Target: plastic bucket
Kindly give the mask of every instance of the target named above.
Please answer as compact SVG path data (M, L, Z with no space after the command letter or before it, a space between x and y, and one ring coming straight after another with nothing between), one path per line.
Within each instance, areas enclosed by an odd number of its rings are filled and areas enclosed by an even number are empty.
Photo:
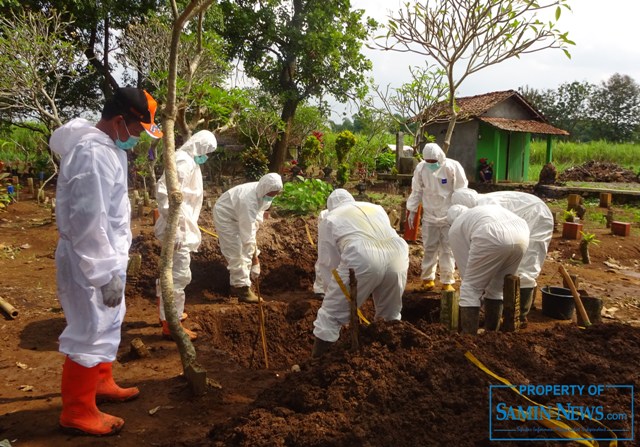
M542 313L547 316L555 319L564 320L569 320L573 318L575 311L575 302L570 290L566 288L545 286L541 289L542 297Z
M601 298L587 296L585 291L580 290L579 292L581 300L591 324L597 324L602 322L602 318L601 314L603 306L603 302ZM577 317L577 322L580 326L584 324L578 312Z

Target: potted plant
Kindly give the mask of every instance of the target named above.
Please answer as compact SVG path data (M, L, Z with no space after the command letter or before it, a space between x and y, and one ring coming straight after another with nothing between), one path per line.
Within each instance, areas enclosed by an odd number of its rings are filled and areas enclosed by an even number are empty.
M565 222L563 224L562 239L572 239L576 240L580 239L583 226L583 224L579 222L579 219L577 218L575 210L571 209L564 212L564 218Z

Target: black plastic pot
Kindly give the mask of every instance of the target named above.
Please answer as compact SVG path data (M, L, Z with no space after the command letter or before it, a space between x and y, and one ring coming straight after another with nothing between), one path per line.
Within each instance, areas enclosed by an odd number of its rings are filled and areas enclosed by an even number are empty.
M555 319L564 320L569 320L573 318L575 311L575 302L570 290L566 288L545 286L541 289L542 297L542 313L547 316Z

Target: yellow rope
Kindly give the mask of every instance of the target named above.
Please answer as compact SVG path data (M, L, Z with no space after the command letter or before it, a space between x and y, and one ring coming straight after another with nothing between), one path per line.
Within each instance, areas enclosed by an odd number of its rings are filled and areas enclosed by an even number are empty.
M335 268L332 272L333 276L337 282L346 298L349 302L351 299L350 294L345 285L338 274L336 269ZM359 317L362 323L366 325L369 325L370 323L364 316L359 308L358 307L357 312Z
M218 238L218 235L212 232L207 230L201 226L198 226L199 229L207 234L216 238Z
M306 223L305 222L305 227L307 236L309 241L313 248L317 248L316 247L311 236L308 224Z
M513 391L536 406L548 409L550 414L554 416L554 420L546 418L537 421L542 425L553 430L558 435L574 441L580 444L590 447L598 447L599 443L594 439L592 435L576 422L568 420L565 422L559 421L563 417L555 407L547 407L537 403L519 392L516 386L512 385L508 380L499 376L491 371L474 356L471 352L467 351L464 356L480 369L490 376L506 385ZM612 438L616 438L609 442L609 447L616 447L617 445L617 436L607 427L598 421L575 411L573 413L596 423L607 430L610 434ZM521 421L525 421L525 416L520 414L519 410L515 411Z

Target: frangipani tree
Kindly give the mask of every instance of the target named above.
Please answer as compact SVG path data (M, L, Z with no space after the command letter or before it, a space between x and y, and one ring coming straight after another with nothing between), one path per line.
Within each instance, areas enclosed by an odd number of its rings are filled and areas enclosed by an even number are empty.
M455 93L467 77L485 68L522 55L554 48L562 50L569 57L568 47L575 44L568 37L568 33L559 31L556 27L563 9L570 9L568 0L427 0L405 3L403 8L389 18L386 35L377 37L378 47L384 50L416 53L430 58L445 71L449 87L448 102L451 117L442 150L448 151L456 121Z

